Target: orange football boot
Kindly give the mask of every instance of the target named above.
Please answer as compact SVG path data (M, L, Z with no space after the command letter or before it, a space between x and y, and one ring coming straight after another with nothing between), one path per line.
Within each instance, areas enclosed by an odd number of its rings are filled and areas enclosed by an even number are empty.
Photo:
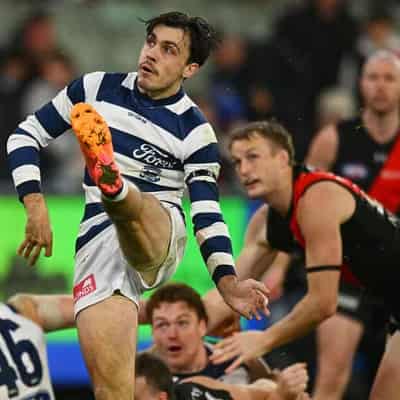
M72 128L78 140L85 159L87 169L91 178L100 189L105 196L115 196L121 191L123 184L119 170L115 162L111 134L110 130L102 116L89 104L85 103L79 103L74 105L71 111L71 120Z

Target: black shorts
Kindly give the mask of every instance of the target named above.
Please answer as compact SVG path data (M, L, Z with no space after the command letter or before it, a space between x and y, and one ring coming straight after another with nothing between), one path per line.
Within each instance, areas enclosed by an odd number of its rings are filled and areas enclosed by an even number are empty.
M390 311L382 298L369 293L363 289L354 286L341 281L339 291L337 312L347 316L360 322L364 325L367 326L373 325L384 329L389 319Z
M388 331L390 335L393 335L396 331L400 331L400 322L396 317L392 315L390 318L388 325Z

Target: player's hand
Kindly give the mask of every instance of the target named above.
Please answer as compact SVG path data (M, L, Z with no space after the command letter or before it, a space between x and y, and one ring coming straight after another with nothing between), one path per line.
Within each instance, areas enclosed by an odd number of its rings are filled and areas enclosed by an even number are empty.
M269 291L264 284L255 280L251 279L240 281L233 275L228 275L221 278L218 283L218 289L225 302L234 310L248 319L252 319L254 317L259 320L261 319L260 312L262 312L266 315L270 314L267 306L268 304L268 297Z
M243 363L249 360L262 356L265 352L265 332L261 331L244 331L242 332L236 333L230 337L224 339L215 345L210 359L213 363L218 364L225 362L233 358L237 357L235 361L226 369L226 373L232 372Z
M45 249L45 256L49 258L52 254L52 234L48 212L43 196L40 194L36 193L34 194L30 194L24 197L24 202L27 214L27 220L25 230L25 238L17 250L17 254L25 258L30 266L35 264L43 248Z
M305 392L309 378L307 371L306 364L304 363L298 363L291 365L278 373L277 377L277 390L282 399L292 400L304 399L308 398L300 395L305 394Z

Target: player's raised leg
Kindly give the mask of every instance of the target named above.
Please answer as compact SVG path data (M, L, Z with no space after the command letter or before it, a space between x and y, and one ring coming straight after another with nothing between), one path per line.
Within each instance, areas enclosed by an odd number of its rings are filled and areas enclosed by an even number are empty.
M102 199L105 210L116 227L121 248L130 265L141 274L146 283L150 285L155 281L159 269L167 255L171 236L171 223L169 213L153 195L140 192L135 185L124 180L115 162L111 134L110 130L103 118L90 104L78 103L73 108L71 114L72 126L80 145L90 177L102 192Z

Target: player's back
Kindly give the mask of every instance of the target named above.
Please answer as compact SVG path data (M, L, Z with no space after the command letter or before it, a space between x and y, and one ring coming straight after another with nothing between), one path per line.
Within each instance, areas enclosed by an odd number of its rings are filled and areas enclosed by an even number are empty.
M55 399L51 385L48 367L46 346L44 333L40 326L28 319L20 315L10 307L4 303L0 303L0 399L21 400L51 400Z

